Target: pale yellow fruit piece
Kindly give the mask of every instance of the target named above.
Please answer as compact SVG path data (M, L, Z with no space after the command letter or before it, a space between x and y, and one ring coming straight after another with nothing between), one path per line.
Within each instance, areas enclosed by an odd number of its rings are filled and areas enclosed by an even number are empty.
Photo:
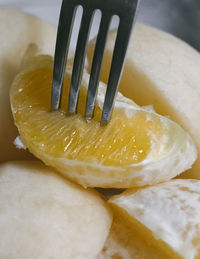
M128 223L130 227L137 231L143 237L145 241L164 253L165 253L165 257L160 258L187 259L196 259L200 258L200 180L186 180L179 179L141 189L133 189L111 198L110 203L121 218Z
M153 105L156 111L163 115L168 115L186 130L190 133L197 145L200 154L200 122L199 118L200 110L200 75L199 71L200 63L200 53L181 40L169 34L149 26L141 24L136 24L130 41L124 70L119 88L123 95L132 99L139 105ZM107 82L115 37L115 31L109 33L107 46L105 52L105 57L102 71L101 80ZM190 170L190 174L184 175L189 177L200 178L200 155L198 160ZM89 43L88 51L89 63L91 64L95 40Z
M131 228L127 222L119 217L120 216L116 214L114 217L111 229L108 237L106 241L103 249L96 259L135 259L133 258L142 259L166 259L165 255L155 247L151 246L151 244L147 243L141 235Z
M9 88L16 74L18 73L21 60L26 50L28 44L32 42L37 44L43 53L53 54L56 35L56 28L53 26L31 15L15 10L4 8L0 8L0 40L1 44L0 51L0 126L0 162L19 159L31 159L32 157L28 151L21 150L17 149L13 143L15 139L19 134L14 124L9 102Z
M101 250L108 234L112 219L111 214L105 202L101 198L98 193L93 190L87 190L64 179L53 171L39 162L23 161L18 162L8 162L0 166L0 231L1 235L0 242L0 258L5 258L22 259L28 258L47 259L51 258L68 259L94 259Z
M115 107L112 118L108 125L104 127L99 124L106 89L104 84L100 82L95 112L93 121L86 123L83 116L89 75L84 73L80 95L78 109L78 115L72 116L66 116L66 110L68 105L69 83L71 75L71 67L68 67L63 92L61 110L54 112L50 112L51 91L52 79L52 70L53 62L50 56L37 56L26 60L26 69L22 71L16 78L13 83L10 91L12 112L17 126L23 142L28 149L37 157L46 163L46 164L55 168L68 177L85 186L106 187L115 187L124 188L134 186L151 184L165 181L177 175L187 169L191 167L197 156L195 147L189 135L179 126L167 118L146 110L138 106L132 101L124 97L119 93L116 98Z

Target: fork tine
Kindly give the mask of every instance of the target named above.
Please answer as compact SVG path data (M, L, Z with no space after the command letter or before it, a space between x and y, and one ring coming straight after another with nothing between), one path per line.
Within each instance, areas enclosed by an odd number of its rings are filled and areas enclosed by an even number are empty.
M74 4L70 1L63 1L62 4L59 21L56 44L55 55L53 74L52 88L51 97L51 110L55 110L59 109L60 105L61 95L63 82L65 71L66 64L69 47L73 21L74 20L76 7L74 7ZM66 12L67 9L67 14Z
M120 20L117 36L115 44L112 62L109 77L106 94L105 98L104 103L101 120L101 124L103 125L108 123L110 119L112 111L114 101L120 80L123 67L126 53L133 23L134 22L127 22L126 20L122 21Z
M68 114L75 114L76 112L78 100L79 93L80 89L80 85L82 77L83 68L85 59L86 50L86 46L88 39L89 34L93 16L93 10L91 9L84 10L87 8L83 8L83 13L80 30L79 33L78 40L76 48L76 52L74 62L71 80L70 93L69 92L68 110Z
M86 105L85 116L86 119L91 119L93 116L95 103L99 79L102 63L105 46L109 27L111 19L111 15L107 14L102 14L102 16L99 30L96 42L96 44L92 65L90 79L88 89Z

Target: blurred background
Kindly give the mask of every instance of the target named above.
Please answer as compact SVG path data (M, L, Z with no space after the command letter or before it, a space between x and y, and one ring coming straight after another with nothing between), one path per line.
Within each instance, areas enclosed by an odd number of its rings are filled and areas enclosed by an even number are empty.
M138 15L137 20L138 21L151 25L171 33L187 42L195 48L200 51L200 0L141 0L141 3ZM53 24L57 25L58 21L60 8L62 0L0 0L0 6L6 6L20 9L26 12L34 14L46 20ZM99 21L98 14L95 19L90 38L94 36L97 30L97 25ZM78 12L75 26L79 25L80 12ZM117 21L113 20L112 27L115 27ZM75 42L76 33L73 33L73 39Z

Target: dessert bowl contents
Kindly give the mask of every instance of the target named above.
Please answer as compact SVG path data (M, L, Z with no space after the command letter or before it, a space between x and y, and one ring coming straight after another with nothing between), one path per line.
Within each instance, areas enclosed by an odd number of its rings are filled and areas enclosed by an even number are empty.
M114 222L107 204L96 191L85 189L67 180L39 162L12 162L0 165L0 258L25 258L120 259L130 259L134 258L147 259L195 259L200 257L200 191L200 182L193 180L175 180L164 183L192 166L197 157L197 151L191 137L176 123L152 110L140 106L131 100L118 93L111 122L103 128L99 125L106 86L100 81L94 119L87 124L83 118L89 75L85 70L82 82L77 116L66 116L67 103L71 70L70 62L67 68L63 92L61 110L50 113L51 85L53 61L51 56L38 54L42 53L53 54L56 35L54 27L30 15L13 10L0 9L0 38L2 37L0 55L0 124L5 126L0 128L0 162L13 159L30 158L28 151L23 152L15 148L13 144L14 138L18 135L9 108L8 92L12 79L19 72L12 85L10 92L11 107L16 125L23 143L18 142L19 146L25 146L48 166L53 167L67 177L85 187L124 188L136 187L110 199L109 203L114 210ZM190 132L195 139L198 135L198 122L199 92L198 88L199 76L195 68L200 62L198 53L184 43L165 33L144 25L136 25L120 87L123 94L133 99L140 105L153 104L158 112L164 115L168 114ZM108 39L108 43L102 79L106 82L114 33L110 32ZM91 54L95 42L91 42L88 53L91 63ZM104 189L105 194L113 191Z
M141 189L131 189L117 196L113 196L110 200L110 203L113 207L117 215L121 215L122 219L130 225L128 226L141 235L147 244L150 244L163 252L163 256L159 258L173 258L194 259L200 257L200 180L188 180L178 179Z
M48 259L46 258L73 259L84 259L82 258L94 259L101 250L108 235L112 219L111 213L106 204L97 192L93 190L86 190L79 186L66 180L38 161L22 161L20 162L10 162L0 165L0 231L1 235L0 242L0 258L13 258L18 259L27 258Z
M149 26L141 24L136 24L131 39L128 51L124 70L119 88L123 95L132 99L139 105L153 105L155 109L159 114L166 115L183 127L193 138L200 154L200 125L199 121L200 107L200 75L199 71L200 63L200 53L181 40L165 32ZM115 31L111 31L108 36L108 43L106 48L104 61L102 69L101 80L107 82L115 35ZM198 160L185 176L189 178L193 177L200 179L200 156L198 156ZM91 64L95 40L92 40L88 47L88 53L89 63Z
M102 187L128 188L132 186L143 185L149 185L168 180L191 167L197 156L195 147L189 135L177 124L165 117L159 115L152 111L147 110L137 105L131 100L124 97L119 93L116 98L115 107L113 114L113 118L107 126L101 127L99 123L102 109L103 100L106 88L104 84L100 82L96 107L93 121L86 123L83 117L89 75L85 72L83 77L78 109L78 115L72 116L66 116L67 105L71 67L67 67L66 78L63 91L61 110L54 112L50 112L52 69L53 62L50 56L38 56L28 50L22 67L24 67L15 79L10 90L10 94L11 106L15 122L23 142L30 151L32 153L46 164L55 168L63 174L77 182L85 186Z

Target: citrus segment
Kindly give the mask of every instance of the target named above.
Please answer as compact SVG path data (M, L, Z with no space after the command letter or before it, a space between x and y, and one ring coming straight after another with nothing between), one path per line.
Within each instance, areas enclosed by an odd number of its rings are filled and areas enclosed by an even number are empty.
M31 152L47 164L56 168L61 172L71 178L86 186L113 187L128 187L136 185L142 185L160 182L175 176L192 165L196 157L196 150L190 137L178 125L166 118L137 106L134 102L118 94L116 100L112 119L107 126L102 127L99 122L103 104L103 98L106 90L104 85L100 82L95 112L93 121L86 123L83 117L89 76L86 72L83 78L78 109L78 115L72 116L66 116L67 100L68 99L70 75L70 66L67 72L63 90L63 94L61 107L60 111L50 112L51 87L52 75L52 66L53 62L49 56L39 56L31 60L30 69L27 62L26 69L19 74L12 85L11 92L11 104L15 122L18 128L24 144L28 147Z
M166 258L175 258L194 259L200 258L200 181L196 180L177 180L179 179L141 189L135 189L125 192L118 196L111 198L110 203L123 220L128 222L129 226L135 230L149 243L156 247L166 255Z
M155 247L145 241L143 237L131 227L129 225L127 222L120 218L120 215L114 214L113 222L111 228L109 235L106 241L103 249L97 258L98 259L131 259L135 258L140 259L170 259L165 257L165 254L160 251Z
M152 27L139 23L135 25L129 46L124 70L120 84L119 89L125 96L132 99L139 105L153 105L156 111L160 114L168 116L182 126L193 138L200 153L200 126L199 122L200 104L200 86L199 88L200 76L199 70L200 64L200 53L185 42L165 32ZM101 81L107 82L109 71L115 40L116 31L112 31L108 35L107 43L105 51L105 56L102 68ZM197 161L185 176L191 178L191 177L200 179L200 155ZM88 56L90 67L92 63L92 58L96 40L89 42L88 51Z
M28 72L19 79L18 84L26 86L17 90L21 93L23 90L23 94L17 94L13 100L13 106L26 107L26 111L19 109L15 114L16 121L20 121L23 125L22 131L29 135L30 137L34 137L34 141L38 143L45 143L42 150L52 156L59 157L64 154L70 159L78 159L84 162L101 161L103 165L110 165L117 166L140 162L146 157L150 149L150 137L147 132L152 130L160 140L164 130L159 119L152 115L153 120L147 121L146 118L147 114L143 111L138 111L132 119L125 117L122 112L114 113L115 119L111 121L109 127L99 127L99 121L85 122L82 116L78 115L73 117L66 117L67 97L63 99L61 107L62 111L47 114L50 110L52 70L45 67ZM83 99L80 105L80 115L84 112L83 107L86 107ZM99 116L99 110L94 115L97 120ZM64 87L63 92L68 92ZM83 89L83 96L86 89ZM31 128L29 121L31 119ZM140 131L142 126L144 130ZM122 120L122 115L125 118Z

